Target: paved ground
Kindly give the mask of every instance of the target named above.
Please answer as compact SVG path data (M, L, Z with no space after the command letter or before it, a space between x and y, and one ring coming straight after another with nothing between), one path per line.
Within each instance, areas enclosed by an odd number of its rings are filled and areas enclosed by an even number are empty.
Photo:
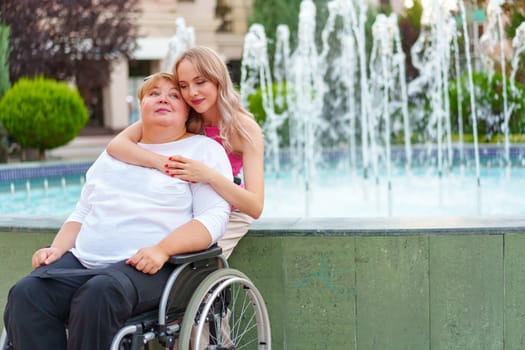
M47 151L46 155L48 160L79 160L94 159L104 150L108 143L114 136L112 135L96 135L92 136L79 136L68 144L64 146L51 150Z

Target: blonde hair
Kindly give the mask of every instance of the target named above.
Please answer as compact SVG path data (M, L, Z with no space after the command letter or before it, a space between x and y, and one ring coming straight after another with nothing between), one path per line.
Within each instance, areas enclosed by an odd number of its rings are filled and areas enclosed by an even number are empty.
M240 117L242 114L254 118L250 112L243 108L240 102L240 96L234 88L227 66L215 51L207 47L201 46L196 46L185 51L180 55L175 64L173 69L173 73L177 82L178 82L177 70L180 63L185 60L189 61L195 68L200 75L217 85L218 92L217 105L220 113L219 128L223 145L228 151L232 151L231 140L234 133L237 132L243 137L251 142L253 142L249 134L243 126ZM203 133L203 122L202 117L192 110L188 122L189 129L195 132Z
M144 77L144 81L138 90L137 95L140 103L147 93L152 90L159 80L166 80L172 83L178 90L178 85L173 74L166 72L159 72L151 75L145 78Z

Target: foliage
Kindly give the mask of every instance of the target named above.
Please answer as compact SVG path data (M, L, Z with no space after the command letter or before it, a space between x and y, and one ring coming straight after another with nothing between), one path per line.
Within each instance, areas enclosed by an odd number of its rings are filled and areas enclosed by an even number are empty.
M0 99L4 95L5 91L6 91L10 88L9 71L8 57L9 49L9 35L10 31L8 26L5 25L0 22Z
M262 92L261 88L259 86L255 92L248 97L248 104L247 108L254 116L258 124L264 127L266 122L266 113L263 107ZM289 139L288 119L279 127L277 131L280 139L282 143L287 144ZM286 85L283 86L283 103L281 107L276 102L274 110L276 114L281 115L287 111L288 107L286 101ZM277 96L277 84L274 83L272 86L272 92L273 96Z
M485 139L490 139L499 134L503 134L504 114L503 82L502 75L496 72L491 80L485 72L474 72L473 79L475 90L475 97L478 131L478 135L485 135ZM516 84L515 89L512 89L509 81L507 79L507 107L513 109L509 119L509 132L517 134L525 130L525 121L523 117L525 113L525 90L521 84ZM467 74L463 74L460 79L460 85L463 92L461 104L463 113L462 117L464 128L464 133L472 133L471 107L469 91L469 83ZM458 93L455 81L450 81L449 86L450 105L452 122L453 126L457 125L458 116L457 113L457 99Z
M507 2L503 5L503 9L505 13L509 18L508 22L505 26L505 32L508 38L512 39L515 35L517 29L521 23L525 22L525 3L517 1L512 2Z
M108 85L110 79L111 61L121 57L129 58L136 47L137 28L132 16L138 12L138 0L100 0L94 1L42 0L1 0L0 5L0 20L10 26L11 38L9 61L11 81L14 82L20 78L41 75L63 81L74 80L85 100L89 101L91 91Z
M276 40L276 30L278 25L283 24L288 26L290 34L290 49L293 51L297 44L298 32L298 25L301 0L254 0L253 7L252 16L249 21L249 24L258 23L264 26L268 40L268 50L271 61L273 59ZM327 5L330 0L313 0L316 7L316 40L319 47L321 40L321 31L325 24L329 14ZM369 15L368 22L368 27L371 27L372 20Z
M419 74L418 70L413 66L410 50L418 38L420 34L421 19L423 8L419 0L415 0L413 6L402 13L398 20L403 52L407 53L405 56L406 74L408 80L411 80Z
M88 118L87 110L77 90L72 88L65 83L38 77L33 80L21 78L8 90L0 102L0 120L4 125L9 135L21 146L39 149L41 159L45 158L45 150L55 148L63 145L75 138L87 122Z
M264 125L266 118L266 113L263 107L262 92L261 88L259 86L255 92L248 97L248 109L254 116L256 120L259 125ZM284 102L282 107L275 105L275 113L280 114L287 110L286 95L286 85L284 85L283 90L284 90L283 94ZM277 85L275 82L272 87L272 95L275 96L277 95Z
M0 163L6 163L8 159L8 137L7 132L3 126L3 125L0 121Z
M481 143L501 144L505 142L504 135L495 135L489 139L487 138L482 138L477 141ZM516 144L521 143L521 144L525 143L525 134L509 134L509 143ZM463 134L463 142L474 143L474 138L472 134ZM458 142L460 138L458 134L452 134L452 142Z
M503 5L503 9L505 13L508 18L508 22L505 26L505 33L510 42L515 37L517 28L523 23L525 23L525 2L521 1L515 1L513 2L507 2ZM516 81L520 82L521 84L525 84L525 65L521 64L518 69L516 76ZM525 53L520 56L522 62L525 61Z
M254 0L253 7L252 16L249 21L249 25L256 23L262 24L264 26L269 43L268 48L270 56L273 57L273 53L275 49L276 29L278 25L283 24L288 25L290 32L290 38L293 42L296 36L298 23L298 16L301 0Z
M9 27L5 25L0 22L0 100L5 92L9 89L10 85L9 76L9 66L7 61L8 57L8 53L9 31ZM5 163L8 159L8 137L7 132L4 127L0 121L0 163Z

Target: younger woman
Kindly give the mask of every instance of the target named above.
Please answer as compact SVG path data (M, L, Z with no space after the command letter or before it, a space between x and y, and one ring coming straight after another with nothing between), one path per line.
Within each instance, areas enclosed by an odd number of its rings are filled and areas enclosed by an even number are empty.
M227 259L234 248L247 231L252 221L261 215L264 203L264 142L261 130L251 114L241 106L239 94L235 91L225 63L214 50L200 45L189 49L183 53L174 65L174 74L184 100L191 108L188 129L196 133L202 133L222 144L226 150L232 166L234 176L239 178L242 169L242 183L238 185L202 163L179 155L164 157L141 148L136 145L141 136L141 121L128 127L113 139L106 150L113 156L129 163L158 169L167 175L187 181L208 183L227 201L233 206L228 226L225 234L219 242Z

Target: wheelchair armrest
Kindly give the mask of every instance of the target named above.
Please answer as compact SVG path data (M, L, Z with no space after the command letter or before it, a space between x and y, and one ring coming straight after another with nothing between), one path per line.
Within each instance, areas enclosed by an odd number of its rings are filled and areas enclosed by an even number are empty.
M184 254L174 255L169 258L168 262L172 264L179 265L187 263L191 263L196 261L203 260L219 256L222 252L222 248L215 244L205 250L197 252Z

